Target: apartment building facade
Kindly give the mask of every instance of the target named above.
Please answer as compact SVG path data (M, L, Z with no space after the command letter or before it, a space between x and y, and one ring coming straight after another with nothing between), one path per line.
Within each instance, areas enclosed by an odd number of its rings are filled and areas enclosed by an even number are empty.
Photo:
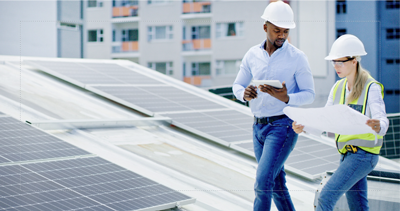
M354 1L338 0L336 3L336 37L346 33L354 34L362 40L368 54L364 56L361 62L364 68L368 70L374 78L383 83L385 87L385 94L384 99L386 107L387 113L396 113L400 112L400 0L372 1Z
M102 41L98 39L94 42L87 42L85 57L90 58L101 58L128 59L135 62L199 87L211 87L228 86L233 83L244 55L250 47L262 42L266 36L262 26L264 22L260 17L269 1L216 1L204 0L200 1L190 0L177 1L163 0L148 0L144 1L128 0L98 1L87 1L87 5L93 5L86 8L86 25L87 34L91 33L99 35L99 30L103 31L101 35ZM310 56L326 54L329 39L333 42L333 38L325 38L326 30L321 34L325 37L316 46L324 46L316 50L309 47L307 38L300 40L297 36L303 33L296 28L291 31L290 42L298 47L309 48ZM324 60L314 62L315 75L324 81L329 80L333 85L333 77L326 78L328 74L328 68ZM325 12L328 8L329 2L319 2L314 4L322 5L322 13L317 12L318 19L323 18L321 22L325 29L328 16ZM305 2L301 4L296 1L287 1L296 13L301 9L306 9L314 2ZM307 13L302 11L303 15L297 14L297 20L314 18ZM305 22L298 24L303 26L305 34L310 23Z

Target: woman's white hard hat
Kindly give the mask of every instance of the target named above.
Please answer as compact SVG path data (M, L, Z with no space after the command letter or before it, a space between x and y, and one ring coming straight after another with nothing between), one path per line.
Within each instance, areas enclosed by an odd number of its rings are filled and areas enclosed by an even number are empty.
M355 36L350 34L346 34L341 36L333 43L329 55L324 59L327 60L332 60L344 57L359 56L363 56L367 54L364 47L363 43Z
M292 10L290 6L282 1L280 0L275 2L271 2L265 9L263 15L260 17L263 19L270 22L276 26L283 28L287 28L291 29L296 27L296 25L294 21L294 15Z

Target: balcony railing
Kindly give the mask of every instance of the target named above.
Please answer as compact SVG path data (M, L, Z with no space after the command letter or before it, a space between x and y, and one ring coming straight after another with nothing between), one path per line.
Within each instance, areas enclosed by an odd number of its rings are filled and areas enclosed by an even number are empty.
M198 76L184 77L184 82L197 86L201 86L204 82L205 81L212 79L210 78L212 77L208 75L204 75L202 76Z
M186 40L182 41L183 46L183 50L186 51L198 50L211 49L211 39L195 39L193 40Z
M195 2L191 3L183 3L183 14L200 13L211 13L211 2Z
M137 52L139 50L138 41L128 41L126 42L114 42L113 45L112 52L115 53L133 52Z
M113 18L124 17L137 17L138 15L138 6L136 5L132 6L128 6L118 7L113 7Z

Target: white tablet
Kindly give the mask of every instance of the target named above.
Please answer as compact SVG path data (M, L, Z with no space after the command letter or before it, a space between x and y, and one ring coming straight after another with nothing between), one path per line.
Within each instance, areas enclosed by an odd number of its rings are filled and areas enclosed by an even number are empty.
M281 82L278 80L253 80L253 82L254 86L258 87L260 85L264 85L264 84L272 86L276 88L281 88L283 87Z

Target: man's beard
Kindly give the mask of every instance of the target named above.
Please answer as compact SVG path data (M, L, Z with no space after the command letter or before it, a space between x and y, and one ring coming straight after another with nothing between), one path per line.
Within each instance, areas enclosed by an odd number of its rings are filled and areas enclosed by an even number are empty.
M284 42L286 41L284 39L280 39L283 40L282 44L282 45L278 46L275 42L273 44L276 49L281 48L283 45Z

